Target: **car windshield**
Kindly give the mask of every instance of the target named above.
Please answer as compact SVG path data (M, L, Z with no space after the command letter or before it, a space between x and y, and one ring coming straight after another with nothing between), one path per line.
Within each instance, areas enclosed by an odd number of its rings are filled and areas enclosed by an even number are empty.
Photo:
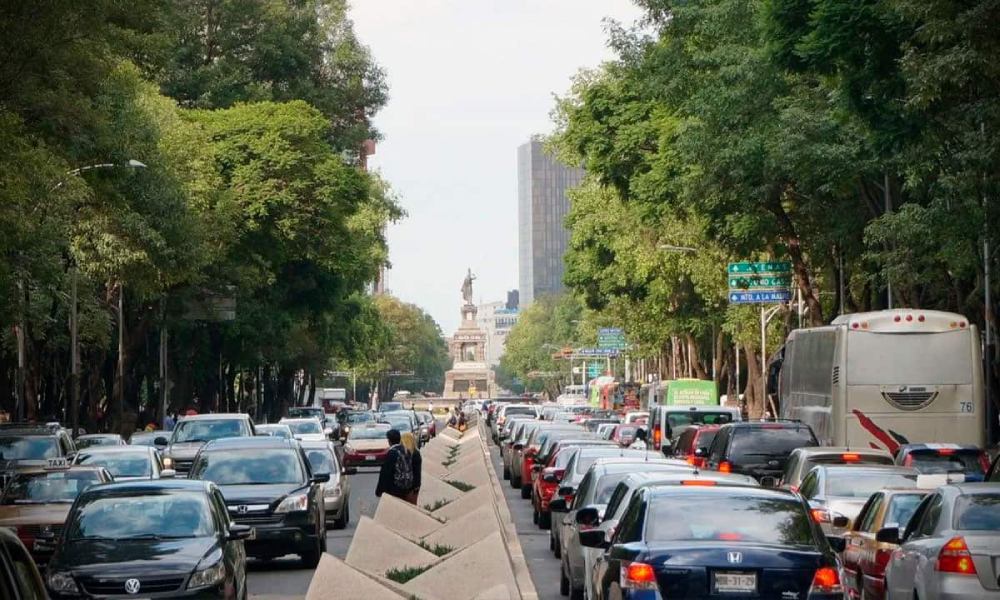
M304 479L301 462L296 451L292 449L244 449L242 450L224 450L202 453L192 472L192 478L212 481L219 485L256 485L301 483Z
M409 418L405 417L387 417L385 420L395 429L401 432L405 432L412 431L412 424Z
M732 457L743 456L782 456L787 455L796 448L818 445L808 428L804 427L765 427L741 428L734 432L730 453Z
M271 426L257 426L256 429L258 435L266 435L283 439L288 439L292 438L291 430L286 426L279 426L273 425Z
M2 504L72 503L81 492L92 485L101 482L99 474L95 471L86 471L65 471L38 473L28 473L18 474L8 485L2 497Z
M956 530L977 531L987 531L1000 532L1000 493L982 493L984 494L964 495L957 499L955 509L954 526Z
M863 471L845 468L835 471L828 471L826 479L826 495L832 497L867 499L874 493L885 488L899 488L912 487L916 485L917 475L878 471Z
M585 473L599 458L609 458L624 455L622 451L611 448L607 451L598 453L578 453L574 471L579 474Z
M895 525L901 528L905 528L920 502L921 502L925 495L921 493L915 493L913 494L898 494L892 497L885 517L884 524L889 525Z
M288 416L292 418L325 418L325 413L323 409L316 407L312 408L300 407L295 408L290 408L288 411Z
M132 435L129 441L129 444L135 446L154 446L156 438L166 435L162 432L157 432L153 433L137 433Z
M171 442L175 443L192 442L202 442L225 438L240 437L248 434L241 419L220 419L218 420L182 420L175 428Z
M149 455L145 452L110 452L92 453L82 452L78 455L77 462L84 465L105 467L113 477L150 477L152 473L152 465Z
M985 476L985 471L980 460L980 452L976 451L966 452L958 452L947 454L934 451L916 451L909 454L906 463L924 474L943 474L951 472L959 472L975 476L981 479Z
M380 404L379 409L383 412L388 412L397 410L401 410L403 407L402 403L398 402L388 402Z
M315 448L305 449L305 450L312 472L316 474L333 474L336 470L336 466L332 455L329 450Z
M348 423L353 424L359 423L374 422L376 417L371 413L365 412L356 412L354 413L349 413L346 418Z
M319 422L311 419L310 420L290 422L285 423L295 435L310 434L323 434L323 429Z
M111 436L99 436L97 437L81 437L76 440L76 445L77 449L82 449L95 446L115 446L120 445L119 437Z
M684 493L653 498L647 517L647 541L661 542L670 541L714 541L759 543L785 545L814 545L815 541L808 516L799 501L791 498L739 496L720 497L716 495L708 495ZM711 506L712 510L705 510L705 506Z
M69 541L82 540L90 538L115 540L206 537L215 534L208 498L204 493L190 492L172 492L146 495L95 497L79 507L71 521L67 536Z
M386 439L387 428L373 427L362 427L352 429L348 435L348 439L357 440L363 440Z
M728 412L694 411L685 411L681 412L667 412L667 421L671 429L682 426L689 425L714 424L723 424L732 422L733 418L732 414Z
M0 460L41 460L59 456L57 440L53 437L38 436L1 436L0 441Z

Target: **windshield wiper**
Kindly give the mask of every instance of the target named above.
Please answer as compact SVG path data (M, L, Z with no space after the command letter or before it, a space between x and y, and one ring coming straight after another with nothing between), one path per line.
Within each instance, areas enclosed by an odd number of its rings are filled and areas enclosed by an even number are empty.
M198 438L190 438L192 439L178 440L173 443L190 443L207 442L211 440L209 440Z

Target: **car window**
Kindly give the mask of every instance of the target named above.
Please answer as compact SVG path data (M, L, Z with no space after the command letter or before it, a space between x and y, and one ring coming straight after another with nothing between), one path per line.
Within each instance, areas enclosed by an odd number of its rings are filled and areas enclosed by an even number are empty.
M212 536L215 532L212 515L207 495L202 492L173 492L134 496L92 496L75 510L68 527L67 540L95 538L118 541L128 539L151 537L171 538L175 539Z
M733 421L731 412L689 411L682 412L670 412L667 416L668 429L672 430L680 426L689 425L699 425L703 424L710 425L716 425L729 423Z
M958 530L1000 532L1000 493L966 495L961 496L957 499L955 507L954 528Z
M306 480L298 453L291 449L249 449L247 450L222 450L200 454L191 474L191 478L211 481L219 485L238 485L300 483Z
M805 498L810 499L814 497L818 490L819 476L818 471L814 471L807 474L805 478L802 481L798 492Z
M628 543L642 540L643 526L645 521L646 503L643 493L634 494L619 524L613 543L617 544Z
M34 436L0 436L0 460L40 460L60 456L60 451L56 437Z
M578 486L574 499L572 508L575 510L583 507L585 503L590 504L590 499L588 498L592 485L593 487L594 471L588 471Z
M935 494L931 498L914 532L914 537L925 537L933 534L939 520L943 504L943 500L940 494Z
M333 474L337 471L333 456L330 451L323 449L310 448L305 450L310 466L312 472L318 474Z
M724 541L807 546L816 544L809 516L800 501L793 497L783 498L730 495L723 497L705 494L684 492L651 499L647 518L649 525L646 532L646 540L650 542L667 541ZM712 510L705 510L705 506L711 506Z
M76 463L91 466L101 466L107 469L114 478L125 477L132 477L143 478L152 476L152 465L148 453L130 452L120 452L110 453L106 452L96 453L90 453L83 451L77 456Z
M594 485L594 489L590 503L606 505L610 500L611 496L616 489L619 483L623 481L628 475L628 473L614 473L599 477Z
M784 483L791 484L793 480L801 460L801 454L793 451L786 463L781 480Z
M710 448L710 461L716 464L724 460L726 449L730 435L730 430L726 429L722 429L714 440Z
M880 493L876 493L869 499L856 519L854 530L864 532L872 532L875 521L883 502L884 496Z
M915 451L910 453L905 460L905 464L913 467L925 474L942 474L952 472L964 473L981 478L985 475L984 465L981 459L981 451L962 451L949 454L944 454L932 450L930 451Z
M233 437L239 437L247 435L243 419L231 419L205 420L183 420L176 425L171 441L173 443L200 442Z
M628 493L629 487L624 481L617 483L608 501L605 515L609 517L615 514L618 510L619 506Z
M744 457L761 457L784 456L797 448L819 446L811 431L806 427L763 427L746 427L735 430L733 436L729 454L731 460L738 460Z
M21 504L71 503L85 490L91 486L101 482L101 476L97 471L85 470L77 471L60 471L18 474L8 485L0 498L0 505Z
M834 469L826 472L825 483L825 496L830 497L855 498L867 498L877 491L887 488L894 488L915 487L917 478L915 474L877 472L869 471L865 473L853 468L851 469Z
M293 433L298 435L309 434L323 434L323 429L319 422L313 419L305 421L296 421L283 423L289 426Z
M919 504L922 500L925 494L915 493L913 494L898 494L894 495L889 504L885 518L883 521L887 526L895 525L901 528L905 528Z

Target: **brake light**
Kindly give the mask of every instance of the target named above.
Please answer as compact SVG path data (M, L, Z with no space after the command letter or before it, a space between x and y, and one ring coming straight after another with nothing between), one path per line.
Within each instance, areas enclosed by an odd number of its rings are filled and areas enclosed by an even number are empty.
M861 460L860 454L856 453L843 453L841 456L845 462L856 462Z
M940 456L949 456L954 454L955 453L955 449L947 448L937 449L937 454Z
M716 536L718 540L723 541L739 541L743 539L742 535L738 533L724 532L720 533Z
M732 473L732 468L730 461L721 461L718 466L718 471L722 473Z
M688 455L686 459L686 461L688 464L693 466L696 465L696 459L697 458L692 455Z
M960 574L973 575L978 574L970 552L966 543L963 537L959 536L951 539L944 545L939 553L936 567L936 571Z
M687 486L696 486L708 487L717 485L717 482L713 480L683 480L680 485Z
M621 567L621 587L625 589L635 589L642 590L655 589L655 573L652 566L644 563L634 562Z
M991 465L990 460L988 456L985 452L979 453L979 462L982 469L984 473L989 471Z
M904 466L912 466L913 462L913 455L911 454L906 454L908 455L904 458L903 465Z
M813 519L816 523L831 523L832 521L831 513L828 510L820 508L810 509L810 514Z
M821 567L815 572L809 594L838 594L843 593L843 588L838 570L831 567Z
M662 434L660 426L656 425L653 429L653 440L654 448L659 448L661 443L662 438Z

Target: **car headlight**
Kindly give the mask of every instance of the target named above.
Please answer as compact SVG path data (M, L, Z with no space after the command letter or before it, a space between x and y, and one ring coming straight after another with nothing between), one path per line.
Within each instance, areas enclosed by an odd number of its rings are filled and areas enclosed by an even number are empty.
M174 461L171 457L164 457L162 462L165 469L172 469Z
M336 482L331 482L324 486L324 497L329 498L335 499L340 497L342 493L340 485Z
M284 499L279 505L275 511L275 513L283 513L308 510L309 504L308 495L303 493L289 496Z
M344 448L345 453L353 454L355 453L355 449L350 444L346 444L345 443Z
M196 571L191 577L187 586L189 589L205 587L216 585L222 581L225 577L225 569L223 563L220 561L207 568Z
M56 571L48 573L47 584L51 591L64 594L78 594L79 590L73 578L69 573Z

